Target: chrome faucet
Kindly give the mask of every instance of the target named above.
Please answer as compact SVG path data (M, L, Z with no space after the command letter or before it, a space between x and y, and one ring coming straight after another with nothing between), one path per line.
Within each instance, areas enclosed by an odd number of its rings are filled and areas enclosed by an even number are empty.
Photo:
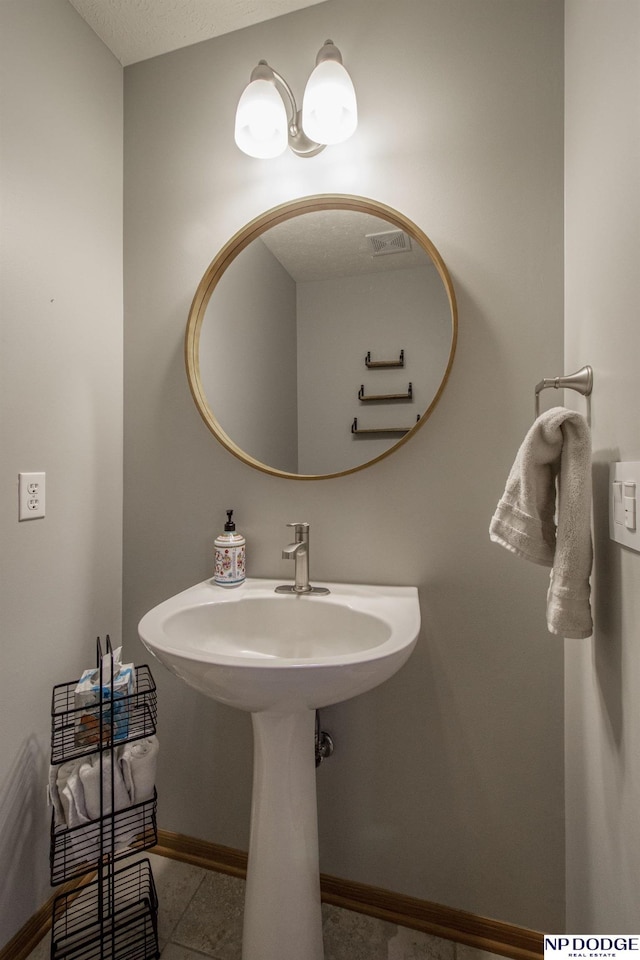
M275 588L275 592L280 593L308 594L325 595L331 593L327 588L311 586L309 582L309 522L293 522L286 525L295 529L295 539L282 550L282 559L295 559L295 580L294 584L281 585Z

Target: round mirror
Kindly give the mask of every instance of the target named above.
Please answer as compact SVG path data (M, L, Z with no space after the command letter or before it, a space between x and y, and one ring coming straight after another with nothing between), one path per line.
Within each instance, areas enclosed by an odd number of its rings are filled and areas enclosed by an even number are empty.
M189 315L185 343L187 374L194 401L208 428L230 452L255 468L279 476L303 479L340 476L361 469L390 454L416 432L430 416L447 382L457 342L457 311L454 290L444 262L427 236L401 213L369 199L341 195L322 195L289 202L266 212L239 231L216 256L199 284Z

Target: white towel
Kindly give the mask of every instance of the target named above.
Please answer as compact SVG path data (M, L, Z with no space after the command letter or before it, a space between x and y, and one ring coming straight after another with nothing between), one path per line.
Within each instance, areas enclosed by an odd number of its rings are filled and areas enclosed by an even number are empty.
M59 790L62 805L64 812L66 824L70 828L81 826L89 822L90 818L87 814L83 788L79 775L79 769L69 775L61 790Z
M133 804L139 803L152 799L155 785L157 756L159 747L158 739L156 735L127 744L123 749L121 759L122 770L124 781Z
M591 534L591 442L589 426L583 416L566 408L555 407L540 416L527 433L508 477L505 490L490 524L490 538L515 554L536 563L552 567L547 598L547 626L551 633L570 638L585 638L591 635L593 628L590 605L590 576L593 558Z
M100 817L100 778L101 774L100 757L97 753L87 760L80 766L79 775L84 791L85 804L87 813L92 820ZM118 759L113 765L114 794L115 810L117 811L129 806L131 801L124 783ZM110 754L106 753L103 756L102 772L103 784L103 815L111 814L111 774L112 764Z
M66 822L64 809L61 802L60 792L66 782L68 776L79 767L80 760L72 760L59 765L50 765L49 770L48 795L50 804L53 806L55 812L54 821L56 827L64 826Z
M50 800L55 812L54 823L56 828L63 827L76 827L89 821L87 814L82 786L78 776L79 769L82 761L77 758L59 765L50 765L48 791Z
M58 765L52 765L49 770L49 780L48 789L49 799L54 809L54 827L57 833L81 826L89 822L84 801L84 793L79 776L80 759L75 759ZM86 851L83 836L84 831L80 830L68 834L62 842L63 846L57 848L63 857L65 869L71 868L75 864L86 860Z

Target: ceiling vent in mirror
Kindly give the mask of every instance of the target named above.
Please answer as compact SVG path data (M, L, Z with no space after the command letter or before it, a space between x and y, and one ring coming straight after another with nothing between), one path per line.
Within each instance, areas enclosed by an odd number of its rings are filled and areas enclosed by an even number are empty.
M379 256L404 252L409 252L411 249L411 241L409 236L402 230L392 230L373 234L365 235L368 241L372 251L372 256Z

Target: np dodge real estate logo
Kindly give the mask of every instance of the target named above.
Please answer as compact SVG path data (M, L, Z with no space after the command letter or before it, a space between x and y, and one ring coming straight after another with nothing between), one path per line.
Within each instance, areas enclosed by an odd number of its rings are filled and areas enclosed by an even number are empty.
M640 960L640 936L596 935L573 935L569 936L544 936L544 960L600 960L600 958L616 958L620 960Z

